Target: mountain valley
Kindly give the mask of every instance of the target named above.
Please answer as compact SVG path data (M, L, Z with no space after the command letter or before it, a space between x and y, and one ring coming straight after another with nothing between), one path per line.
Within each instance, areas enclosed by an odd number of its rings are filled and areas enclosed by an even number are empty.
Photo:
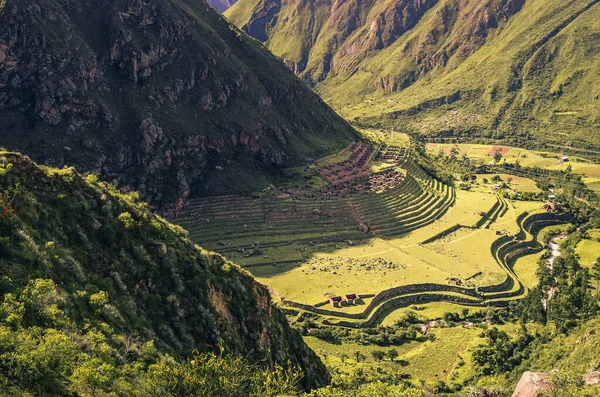
M600 163L599 114L600 5L597 0L237 0L0 0L0 396L323 397L525 397L600 396Z

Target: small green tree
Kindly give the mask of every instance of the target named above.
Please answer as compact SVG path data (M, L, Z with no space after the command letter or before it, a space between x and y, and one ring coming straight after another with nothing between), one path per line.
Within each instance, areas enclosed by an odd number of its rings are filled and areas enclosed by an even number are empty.
M126 229L130 229L134 227L136 223L132 216L129 212L122 212L118 217L118 218Z
M380 350L375 350L371 353L373 357L376 361L380 361L383 360L384 356L385 356L385 352Z
M500 162L502 159L502 153L501 149L497 149L493 157L496 164Z
M357 350L354 354L355 361L358 363L359 362L361 362L367 357L358 351Z
M386 351L386 356L392 361L393 361L397 358L399 354L397 350L395 349L390 349Z
M469 309L467 308L463 308L462 310L462 314L465 319L466 319L469 314Z
M594 263L592 267L593 276L596 280L597 282L596 291L596 295L598 296L600 292L600 257L598 257Z

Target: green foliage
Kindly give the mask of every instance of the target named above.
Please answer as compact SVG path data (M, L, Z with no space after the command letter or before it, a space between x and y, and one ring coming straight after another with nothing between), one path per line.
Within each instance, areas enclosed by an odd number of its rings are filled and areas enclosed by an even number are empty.
M395 349L390 349L385 352L386 356L392 361L393 361L397 358L399 354L397 350Z
M398 346L415 339L419 337L420 333L420 327L415 325L411 325L407 327L401 325L389 326L378 326L374 328L367 328L358 330L338 327L324 326L319 326L310 320L299 322L298 325L304 334L308 335L307 329L311 328L310 335L333 344L341 344L345 342L357 342L364 345L391 346Z
M150 366L148 374L154 395L163 396L188 396L192 397L213 396L249 397L274 396L295 393L297 385L301 377L301 372L292 368L285 369L280 366L276 366L270 371L258 367L241 358L233 358L228 355L220 355L201 353L195 353L191 358L182 363L178 363L172 360L164 359L158 363Z
M546 390L541 393L541 397L577 397L582 395L582 389L584 385L583 377L571 371L558 371L550 374L550 383L549 390Z
M301 336L290 328L283 314L272 307L267 290L253 281L249 275L219 256L192 245L184 231L153 215L137 196L122 193L112 186L82 178L75 171L39 168L22 157L16 157L12 172L0 175L0 191L11 192L10 209L14 213L13 222L2 224L0 266L0 386L11 395L75 395L87 396L110 395L146 396L163 386L166 396L171 389L168 379L150 374L172 373L197 379L208 376L216 393L235 387L261 396L294 391L301 372L303 388L324 384L330 377L318 358L303 342ZM240 384L217 384L231 368L238 370ZM194 349L201 351L195 357L213 364L212 370L197 361L185 361ZM220 343L227 348L227 355L216 350ZM203 395L200 383L196 390Z
M122 212L118 217L118 218L126 229L130 229L134 228L136 224L135 221L132 216L129 212Z
M528 352L527 348L534 338L526 333L523 333L517 340L511 340L507 333L494 327L485 333L487 340L487 345L476 348L473 352L473 360L480 374L485 375L501 374L510 371L522 362L523 358L527 356Z
M331 387L324 388L316 390L309 394L308 397L426 397L425 391L402 384L398 385L388 384L381 382L372 382L360 386L353 390L347 390Z

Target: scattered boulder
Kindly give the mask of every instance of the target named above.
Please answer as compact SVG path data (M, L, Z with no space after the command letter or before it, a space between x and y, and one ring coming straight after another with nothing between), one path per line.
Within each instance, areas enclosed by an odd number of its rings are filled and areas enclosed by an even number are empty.
M159 257L160 258L164 258L167 254L167 246L163 243L162 243L158 246L157 251L157 253Z
M365 223L361 222L358 226L359 230L364 233L368 233L370 229L369 228Z
M586 385L591 386L600 386L600 373L599 371L595 371L584 375L584 381Z

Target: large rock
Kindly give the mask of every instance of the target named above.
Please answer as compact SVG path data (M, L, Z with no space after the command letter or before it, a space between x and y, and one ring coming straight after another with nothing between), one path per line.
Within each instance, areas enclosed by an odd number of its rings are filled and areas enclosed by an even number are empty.
M584 375L584 381L586 385L591 386L600 386L600 372L596 371Z
M546 373L539 373L527 371L522 376L512 396L513 397L536 397L540 396L543 392L548 390L550 383L549 375Z

